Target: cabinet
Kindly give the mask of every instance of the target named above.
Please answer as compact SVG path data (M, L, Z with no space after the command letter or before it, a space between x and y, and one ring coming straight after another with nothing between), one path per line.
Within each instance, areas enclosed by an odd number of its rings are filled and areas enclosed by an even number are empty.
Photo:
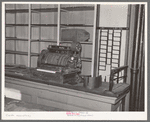
M26 102L37 104L53 107L55 107L65 111L110 111L120 111L124 110L124 99L128 92L124 92L123 94L118 97L113 97L105 96L91 92L91 93L83 91L84 90L79 90L68 88L52 85L48 85L34 82L29 80L20 79L18 78L6 77L6 88L16 89L16 90L20 91L21 95L21 100L25 101Z
M70 42L61 41L60 36L61 38L61 29L64 28L81 28L90 31L90 35L91 37L89 41L90 42L81 42L81 43L83 47L82 55L83 67L87 68L87 64L83 64L87 62L90 67L89 70L91 70L88 74L93 74L94 59L95 51L94 53L95 45L95 30L97 25L96 20L97 8L99 8L99 5L90 5L82 4L78 5L52 4L46 5L42 4L36 5L38 4L24 4L26 5L18 4L13 4L11 5L6 5L5 15L6 17L5 21L6 20L5 24L6 30L5 35L6 39L6 46L8 45L9 46L10 41L13 42L13 49L9 48L6 47L5 54L6 52L6 56L11 54L11 55L14 60L14 64L22 63L23 61L18 62L18 55L21 56L25 56L24 60L26 60L25 64L29 67L36 67L35 62L37 61L37 57L42 49L47 47L45 46L51 44L64 45L68 45ZM77 17L79 14L75 12L84 12L86 17ZM6 21L9 20L11 15L14 20L13 23L10 21ZM90 16L89 12L92 12L93 17ZM79 20L74 20L75 18ZM13 32L13 34L8 34L11 33ZM83 46L86 45L88 46ZM87 54L84 53L86 52Z

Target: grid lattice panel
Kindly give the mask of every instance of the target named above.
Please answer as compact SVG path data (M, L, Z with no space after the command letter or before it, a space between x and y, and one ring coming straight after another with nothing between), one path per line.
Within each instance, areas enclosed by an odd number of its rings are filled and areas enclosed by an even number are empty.
M100 40L99 53L100 51L99 56L99 72L100 70L105 71L106 69L106 65L110 65L111 67L111 69L116 68L120 66L120 56L121 46L122 30L120 29L100 29Z

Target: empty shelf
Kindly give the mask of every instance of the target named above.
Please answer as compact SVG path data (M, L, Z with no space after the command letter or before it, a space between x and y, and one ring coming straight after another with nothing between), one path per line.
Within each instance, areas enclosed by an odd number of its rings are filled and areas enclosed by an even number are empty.
M60 8L63 9L65 11L85 11L94 10L94 6L79 6L75 7L64 7ZM41 8L39 9L31 9L31 12L34 12L32 13L37 12L57 12L58 10L58 8ZM5 11L7 12L5 13L28 13L29 11L29 9L10 9Z
M81 61L91 62L92 60L92 58L82 57L81 56Z
M15 38L7 37L4 39L8 41L9 40L13 40L24 41L28 41L28 39L19 38Z
M94 6L79 6L77 7L61 7L61 10L64 10L61 12L65 11L63 12L70 11L85 11L94 10ZM32 9L32 12L57 12L58 10L58 8L43 8L39 9Z
M72 27L93 27L93 25L89 25L81 24L61 24L61 26Z
M7 50L4 52L7 54L13 54L24 55L28 55L28 52L19 51ZM40 54L38 53L31 53L31 56L38 56Z
M5 40L7 41L11 40L24 41L29 41L29 39L21 38L8 37L6 37ZM40 40L36 39L31 39L30 38L31 42L36 42Z
M54 26L55 27L56 26L57 28L57 24L31 24L32 27L43 26Z
M25 13L29 12L29 9L10 9L5 11L7 13Z
M28 24L6 24L5 23L6 27L10 27L13 26L11 27L18 26L28 26Z
M28 55L28 53L27 52L19 51L7 50L4 52L7 54L15 54L24 55Z

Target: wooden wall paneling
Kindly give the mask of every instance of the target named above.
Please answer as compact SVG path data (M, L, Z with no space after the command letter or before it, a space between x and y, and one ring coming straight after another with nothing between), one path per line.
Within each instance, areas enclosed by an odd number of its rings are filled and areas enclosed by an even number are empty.
M41 8L54 8L56 4L41 4Z
M91 58L92 56L92 45L87 45L89 44L85 45L87 44L82 45L84 46L84 53L83 57Z
M41 4L32 4L32 8L35 9L40 9L41 7L40 8Z
M29 4L16 4L16 9L28 9L29 5L28 7Z
M34 26L36 27L32 26L31 29L32 33L31 31L31 39L37 39L37 41L35 42L32 41L31 46L31 52L34 53L40 53L40 48L41 34L41 26ZM32 18L31 24L41 24L41 12L37 12L33 13L32 11L31 16L32 16L31 20ZM35 56L31 56L31 67L37 67L37 58L39 57ZM39 10L41 7L41 5L37 6L36 6L33 4L31 5L33 10L35 8L37 7Z
M39 43L41 42L37 41L36 42L32 42L31 45L32 49L31 47L31 52L34 53L40 53L39 46L40 48L40 44Z
M14 40L8 40L10 41L6 41L5 44L6 45L5 49L8 50L14 50Z
M5 24L15 24L16 19L15 18L15 14L7 13L5 13ZM5 25L6 29L5 27L5 37L15 37L15 33L16 29L15 31L16 28L12 26L8 27L6 26L8 25ZM5 51L6 49L9 50L15 50L15 41L17 40L12 40L6 41L5 39ZM16 63L15 60L16 59L15 55L10 54L6 54L5 57L5 63L10 63L11 64ZM5 5L6 9L5 7L6 11L8 9L15 9L15 5L7 4Z
M16 17L16 24L28 24L28 22L29 18L28 13L15 13L16 15L15 19Z
M46 42L40 42L40 47L41 51L44 49L46 49L50 43L48 41Z
M15 26L15 35L17 38L26 39L28 38L28 27L26 26ZM28 24L28 18L29 20L28 16L28 13L15 13L15 23L18 24ZM15 43L16 47L16 51L22 51L27 52L28 50L28 43L29 42L25 41L16 40L16 45ZM27 61L28 63L27 57L28 56L22 55L16 55L16 64L20 64L28 66ZM23 6L20 4L16 4L16 9L21 9L19 8L24 9L22 8L27 9L26 5L24 6L23 4Z
M32 27L31 32L32 30L32 39L40 40L39 36L42 34L39 34L40 28L41 27L36 26L38 27ZM34 43L36 42L31 42Z
M10 54L6 54L5 57L5 63L8 64L13 64L14 62L14 55Z
M15 14L7 13L5 17L6 17L5 21L6 19L6 24L15 24Z
M15 4L5 4L5 8L6 10L10 9L14 9L15 8Z
M16 26L16 37L19 38L24 39L28 39L28 26Z
M70 12L66 11L63 11L62 9L61 16L61 24L69 24L69 18ZM61 30L65 28L67 27L62 27ZM62 5L61 6L62 8Z
M14 37L15 34L14 27L6 27L6 35L4 36L9 37Z
M16 43L16 51L20 51L27 52L28 50L28 41L21 41L17 40Z
M32 24L40 24L40 20L43 18L40 17L40 13L42 12L37 12L33 13L32 11ZM33 5L32 3L32 7L33 9ZM39 9L40 9L40 8L39 7Z
M82 60L82 69L81 74L86 75L91 75L91 62L87 62L85 61L83 62Z
M20 64L23 65L28 66L28 61L27 63L28 56L26 55L16 55L16 60L17 58L16 63L16 64Z
M94 17L94 11L87 11L89 12L86 11L84 12L85 16L85 22L83 22L87 25L93 25ZM93 27L86 27L85 30L90 33L90 37L89 41L93 42Z
M38 56L32 56L31 59L31 66L35 68L36 66L37 68L37 62Z

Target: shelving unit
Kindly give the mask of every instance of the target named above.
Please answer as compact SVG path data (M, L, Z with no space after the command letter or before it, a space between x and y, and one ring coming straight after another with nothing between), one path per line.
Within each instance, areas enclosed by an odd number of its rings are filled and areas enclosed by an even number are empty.
M10 14L14 14L16 20L16 13L27 13L28 15L28 19L29 19L28 23L22 24L17 24L16 21L12 24L13 23L6 23L6 27L9 28L13 28L15 29L15 33L14 37L6 37L6 41L14 40L14 50L6 50L6 54L14 54L14 63L16 63L16 55L24 55L28 56L28 66L31 67L31 57L36 56L38 56L41 50L41 43L47 43L47 45L50 43L57 45L64 44L68 44L72 42L70 41L61 41L61 29L66 28L71 28L69 27L76 28L90 28L92 29L93 37L89 42L81 42L82 45L91 45L92 47L92 56L90 57L81 57L82 62L90 62L91 66L91 76L95 76L100 74L98 73L101 71L106 71L106 65L110 65L112 70L112 68L120 67L120 55L121 47L122 31L126 31L130 28L124 27L100 27L99 25L100 11L100 5L86 6L75 6L63 7L63 6L59 4L54 6L54 8L42 8L41 5L37 8L32 8L32 4L28 4L28 9L16 9L16 6L14 9L6 10L5 12ZM88 11L86 12L92 11L94 20L93 19L93 24L73 23L62 23L61 21L61 17L62 13L66 13L67 11L67 15L71 12L76 12L79 11ZM50 27L55 27L55 32L57 32L56 37L56 39L45 39L41 38L42 28L52 28ZM56 18L56 23L41 23L41 18L43 13L54 13ZM28 38L20 38L16 37L16 27L27 27L28 29ZM28 50L25 52L20 51L16 51L16 42L18 41L24 41L28 42ZM38 28L38 38L33 40L32 35L32 29L34 28ZM35 53L31 52L32 44L36 44L34 43L38 43L38 51ZM32 19L33 15L31 14L36 14L40 17L38 18L39 22L34 24ZM116 45L115 44L115 43L120 43ZM105 52L103 51L101 50L105 50ZM117 36L115 35L118 34ZM118 53L113 53L116 52Z
M60 44L71 43L71 41L61 41L60 36L61 38L61 28L74 27L94 27L94 25L84 24L62 24L61 21L61 14L62 12L79 11L91 11L95 12L94 9L95 9L94 5L92 6L84 6L66 7L61 7L61 6L59 3L57 7L51 8L41 8L41 4L40 6L37 10L37 8L32 8L32 4L29 4L28 7L28 9L16 9L16 7L13 9L5 10L5 14L7 14L7 13L16 15L17 12L18 13L26 13L28 14L28 18L29 20L27 24L18 24L15 22L14 24L6 23L5 27L11 27L15 28L19 26L22 27L27 27L28 29L28 38L20 38L16 37L16 35L13 37L6 37L5 40L7 41L14 40L15 46L16 46L16 41L24 41L28 42L28 49L26 52L13 50L6 50L6 54L14 54L14 58L16 61L16 55L27 55L28 57L28 67L31 67L31 57L34 56L38 56L41 50L40 49L40 43L42 42L53 43L58 45ZM56 27L57 29L57 40L47 39L41 39L41 27L45 27L47 28L52 27ZM45 12L53 12L57 13L57 24L41 24L41 13ZM32 28L39 28L39 35L38 39L32 39ZM37 42L38 42L38 49L39 49L37 53L31 53L32 43ZM32 23L32 16L33 12L35 15L35 13L39 15L39 24ZM92 62L92 57L90 58L82 57L81 60L84 61L88 62ZM93 44L92 40L91 42L81 42L81 44L87 45L91 45ZM16 20L16 16L14 17ZM95 42L95 39L91 39L94 40ZM16 47L14 48L16 49ZM16 63L15 61L14 63Z

